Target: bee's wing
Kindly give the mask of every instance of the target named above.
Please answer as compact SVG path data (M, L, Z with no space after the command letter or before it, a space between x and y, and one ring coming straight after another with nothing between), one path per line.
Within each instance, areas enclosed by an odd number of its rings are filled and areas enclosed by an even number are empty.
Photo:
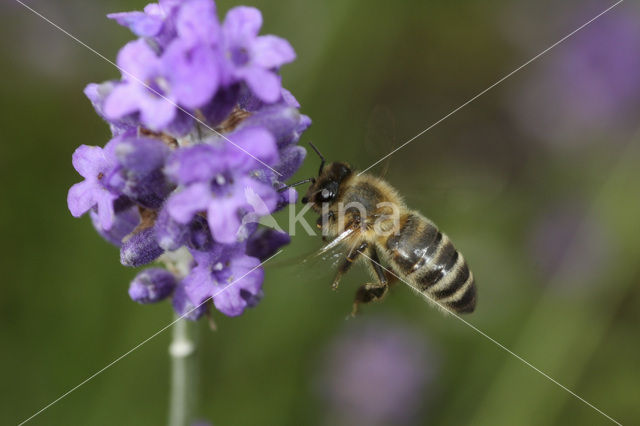
M320 250L318 254L322 255L333 250L338 247L346 240L356 232L354 228L348 228L322 248Z
M365 138L365 150L367 154L368 160L371 164L383 157L396 148L397 142L397 135L396 137L397 128L395 116L389 108L383 105L376 105L373 109L368 120ZM377 174L383 178L388 171L391 157L387 157L382 163Z
M356 232L352 229L348 229L338 236L318 249L300 254L296 256L272 262L272 267L281 267L294 268L293 276L298 277L298 276L307 275L311 272L315 275L326 275L329 271L332 275L338 264L345 256L345 246L341 243Z

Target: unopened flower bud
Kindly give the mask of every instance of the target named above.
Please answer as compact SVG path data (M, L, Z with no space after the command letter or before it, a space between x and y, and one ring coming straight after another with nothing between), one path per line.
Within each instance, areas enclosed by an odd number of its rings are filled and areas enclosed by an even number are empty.
M132 300L140 304L154 303L164 299L172 293L176 285L176 280L173 274L166 270L161 268L150 268L139 273L131 283L129 289L129 294Z

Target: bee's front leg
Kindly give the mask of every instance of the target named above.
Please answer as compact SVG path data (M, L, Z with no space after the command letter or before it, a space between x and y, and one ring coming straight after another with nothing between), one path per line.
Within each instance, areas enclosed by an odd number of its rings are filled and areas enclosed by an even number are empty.
M330 228L331 224L330 222L334 220L336 214L332 211L327 211L329 212L323 214L317 218L316 224L317 228L321 230L321 238L324 244L328 242L327 234Z
M340 265L337 273L332 284L332 289L337 290L340 281L342 277L350 268L357 259L361 254L368 246L368 242L362 242L358 247L354 247L348 254L344 260Z

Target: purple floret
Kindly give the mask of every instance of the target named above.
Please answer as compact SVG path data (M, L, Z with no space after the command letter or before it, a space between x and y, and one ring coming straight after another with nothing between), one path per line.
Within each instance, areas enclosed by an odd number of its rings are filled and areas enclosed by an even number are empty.
M202 45L191 46L178 38L170 44L162 56L158 56L144 38L129 43L119 52L117 62L123 74L123 81L115 87L105 101L104 110L106 118L118 120L131 114L139 113L141 123L154 131L159 131L171 124L174 120L181 119L177 116L180 108L192 110L201 107L210 100L218 88L219 72L217 65L216 52Z
M104 147L81 145L74 153L72 159L73 165L76 170L85 180L72 186L69 191L67 200L69 209L74 217L79 217L93 208L97 209L98 218L101 228L107 231L111 229L115 216L113 204L119 195L105 185L105 177L109 176L117 164L113 152L113 140Z
M262 284L264 277L264 272L260 265L260 260L243 254L244 246L225 246L221 251L207 252L192 252L196 261L196 265L191 272L183 281L185 291L193 305L199 305L211 297L215 307L220 311L229 316L236 316L242 314L245 308L254 305L257 300L262 297Z
M272 35L257 36L262 24L262 16L259 10L254 8L241 6L231 9L227 14L222 27L222 39L223 49L229 60L225 62L225 77L231 81L245 81L253 93L262 100L269 103L277 101L280 96L281 87L280 78L273 70L295 59L295 52L291 46L286 40Z
M278 196L276 189L272 186L259 181L249 175L250 170L261 167L257 160L274 165L278 160L278 152L272 135L262 128L246 128L228 135L236 146L224 145L220 147L204 144L178 150L169 161L167 171L180 187L167 201L167 207L170 215L179 223L188 223L198 212L207 212L208 222L214 239L221 243L235 243L238 239L238 232L242 224L243 212L255 211L263 215L273 212L277 204ZM238 146L251 153L256 159L239 150ZM259 206L253 204L252 200L259 202Z

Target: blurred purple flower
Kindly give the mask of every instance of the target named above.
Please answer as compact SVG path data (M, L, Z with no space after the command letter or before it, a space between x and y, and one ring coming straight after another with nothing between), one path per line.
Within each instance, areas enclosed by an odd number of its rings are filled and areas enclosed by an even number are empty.
M612 245L607 233L600 222L591 217L587 206L577 202L566 202L553 206L545 212L533 223L528 244L533 261L543 277L547 279L554 278L553 282L558 282L562 287L571 288L578 286L584 287L596 283L598 274L605 269L611 257Z
M108 15L142 38L126 44L118 54L118 64L124 71L121 80L88 85L84 91L97 112L110 126L114 137L104 148L81 146L73 156L73 165L86 180L69 189L68 207L76 218L90 210L95 229L107 240L120 247L121 264L137 267L158 260L166 265L168 270L153 268L139 274L130 286L130 298L141 303L155 302L171 294L173 307L178 314L194 320L205 314L212 305L225 314L235 316L256 305L262 297L263 270L259 263L289 241L288 235L258 227L260 218L296 200L295 189L279 193L284 181L300 167L306 153L297 143L301 134L311 124L309 118L299 113L299 105L290 93L281 87L277 72L279 66L294 59L293 49L286 41L273 36L258 36L262 17L254 8L232 8L222 26L217 19L215 3L210 0L160 0L159 4L150 4L141 12L128 12Z
M412 424L421 410L428 404L428 386L432 384L437 370L437 360L424 335L392 320L384 319L376 319L361 323L352 324L333 341L326 354L319 381L319 392L328 405L329 411L328 424L359 426Z
M538 72L529 74L522 87L520 95L515 97L510 108L521 127L539 140L558 145L577 146L588 140L606 136L607 140L636 123L635 117L640 105L640 27L637 23L640 19L637 9L629 8L628 14L614 13L604 16L575 35L563 45L562 50L541 62ZM571 13L561 14L565 28L572 28L585 22L599 11L593 5L572 3Z

